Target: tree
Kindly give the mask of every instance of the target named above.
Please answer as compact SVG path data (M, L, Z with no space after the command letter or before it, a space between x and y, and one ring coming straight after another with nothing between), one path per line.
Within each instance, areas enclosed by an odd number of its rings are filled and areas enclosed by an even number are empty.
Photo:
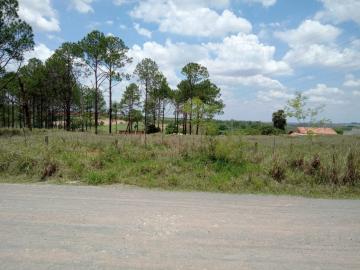
M286 115L289 117L293 117L297 119L297 120L299 124L302 120L304 122L308 115L308 114L305 108L306 104L307 97L302 94L301 92L297 92L294 98L289 100L288 100L287 104L285 108Z
M77 59L81 54L81 50L79 46L74 43L66 42L61 45L50 58L46 61L46 69L48 73L49 84L62 102L63 106L65 125L66 130L71 130L71 107L73 104L76 92L80 91L77 80L79 76L79 72L76 68L78 62Z
M145 133L144 131L145 137L145 145L146 143L146 132L148 124L149 104L149 92L153 90L156 79L159 73L159 69L158 66L155 61L149 58L144 58L141 62L137 64L134 74L138 77L139 82L145 87L145 94L144 111L145 115L144 117Z
M129 78L130 75L123 73L119 73L117 69L123 68L127 64L132 62L132 59L126 55L128 49L125 44L120 38L112 36L105 37L105 50L104 63L106 70L105 72L109 82L109 133L112 134L112 95L113 81L120 82L124 78Z
M196 90L195 96L199 98L201 102L205 105L205 111L208 116L207 117L212 119L213 118L215 114L221 114L224 107L223 101L220 99L221 95L221 93L220 95L221 89L216 85L209 80L207 79L197 85ZM204 116L204 114L195 113L196 119L196 135L198 135L199 131L199 124Z
M272 118L273 126L276 128L283 130L285 130L286 125L287 125L286 115L284 110L278 110L272 114Z
M186 81L188 85L189 90L190 108L191 108L189 114L190 119L189 120L189 130L190 136L192 133L192 105L193 99L195 92L195 90L199 83L203 81L208 79L209 75L207 68L200 65L196 63L190 63L183 67L181 73L186 77Z
M18 75L19 89L20 87L19 93L22 109L25 115L25 124L27 128L32 129L33 125L35 125L35 115L36 101L41 101L42 94L42 90L44 85L44 66L40 59L33 58L29 60L27 65L20 68Z
M18 0L2 0L0 3L0 77L3 76L7 66L11 61L23 61L23 54L27 51L32 50L34 45L32 28L25 22L19 19L18 12ZM4 87L9 80L0 85L0 90ZM13 77L9 79L15 79Z
M161 126L162 126L161 130L164 131L164 123L165 109L167 102L170 98L170 94L171 90L168 84L167 80L163 74L159 72L159 73L156 77L155 83L154 87L150 93L150 96L153 114L153 124L155 125L157 119L157 127L159 130L160 126L160 119L161 121Z
M126 130L130 133L132 132L133 122L133 115L134 111L140 104L140 99L141 95L139 87L134 83L131 83L126 89L120 102L120 107L122 111L122 113L126 116L128 123L127 128Z
M308 97L299 92L296 92L295 97L292 99L288 100L287 105L286 103L285 110L286 116L291 117L293 117L297 119L298 123L304 123L308 117L310 123L313 124L315 123L318 115L324 110L325 106L326 105L319 105L318 107L312 108L307 107L307 103Z
M82 58L93 73L94 75L95 102L95 134L99 133L98 132L99 102L99 92L100 92L99 88L106 78L106 74L101 71L101 65L103 65L106 52L106 39L105 35L101 32L97 31L93 31L87 35L78 43L82 51Z

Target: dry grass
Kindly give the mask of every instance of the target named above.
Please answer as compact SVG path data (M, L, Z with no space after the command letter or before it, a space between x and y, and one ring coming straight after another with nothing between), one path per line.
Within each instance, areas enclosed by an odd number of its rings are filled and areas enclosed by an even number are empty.
M350 136L312 137L262 136L228 136L208 137L202 136L154 135L148 136L148 146L144 145L142 136L138 135L98 135L57 131L36 131L31 134L20 134L0 136L0 182L34 182L43 179L54 183L105 184L119 183L168 189L233 192L231 193L256 193L289 194L319 197L360 198L360 137ZM45 135L49 140L48 146L45 142Z

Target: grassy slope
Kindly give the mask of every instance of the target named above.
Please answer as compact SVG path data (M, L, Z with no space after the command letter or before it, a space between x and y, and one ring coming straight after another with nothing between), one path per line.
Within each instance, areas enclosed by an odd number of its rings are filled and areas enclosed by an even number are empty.
M324 137L300 137L296 138L284 137L257 136L241 137L237 136L212 138L169 135L170 136L153 135L149 137L149 144L145 148L142 136L115 136L54 131L36 132L26 137L26 144L24 136L0 137L0 182L39 182L46 166L55 165L57 170L53 176L47 177L47 181L56 183L105 184L121 183L146 187L157 187L166 189L212 191L219 192L289 194L317 197L360 198L360 152L359 147L360 137L346 136ZM356 185L343 184L343 180L348 171L348 154L351 148L354 154L353 165L356 175ZM320 165L314 169L312 167L317 154ZM49 146L43 142L46 134L49 138Z

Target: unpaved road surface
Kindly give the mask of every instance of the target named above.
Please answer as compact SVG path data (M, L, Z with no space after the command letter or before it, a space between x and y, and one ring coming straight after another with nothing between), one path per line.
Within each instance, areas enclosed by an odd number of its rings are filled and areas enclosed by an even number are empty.
M124 187L90 187L39 185L14 185L0 184L0 270L11 270L74 269L79 270L104 269L200 269L311 269L360 269L360 200L323 200L281 196L232 195L204 193L163 192Z

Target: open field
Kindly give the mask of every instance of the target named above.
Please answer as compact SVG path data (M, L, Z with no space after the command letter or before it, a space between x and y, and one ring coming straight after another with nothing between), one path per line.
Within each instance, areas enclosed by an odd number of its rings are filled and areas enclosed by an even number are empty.
M164 192L124 187L100 187L37 185L14 185L0 184L0 258L2 270L36 270L55 269L59 270L124 269L269 269L277 270L288 269L311 270L317 269L338 270L360 269L359 251L360 247L360 200L333 200L311 199L283 196L236 195L205 193Z
M35 130L32 134L4 135L0 136L0 182L30 182L47 181L53 183L89 184L94 185L119 183L144 187L159 188L175 190L189 190L240 193L255 193L288 194L317 197L352 198L360 198L360 137L352 136L337 136L325 137L309 136L293 138L286 136L227 136L207 137L203 136L157 135L148 136L148 146L144 145L142 136L96 135L85 133ZM48 145L44 142L47 135Z

